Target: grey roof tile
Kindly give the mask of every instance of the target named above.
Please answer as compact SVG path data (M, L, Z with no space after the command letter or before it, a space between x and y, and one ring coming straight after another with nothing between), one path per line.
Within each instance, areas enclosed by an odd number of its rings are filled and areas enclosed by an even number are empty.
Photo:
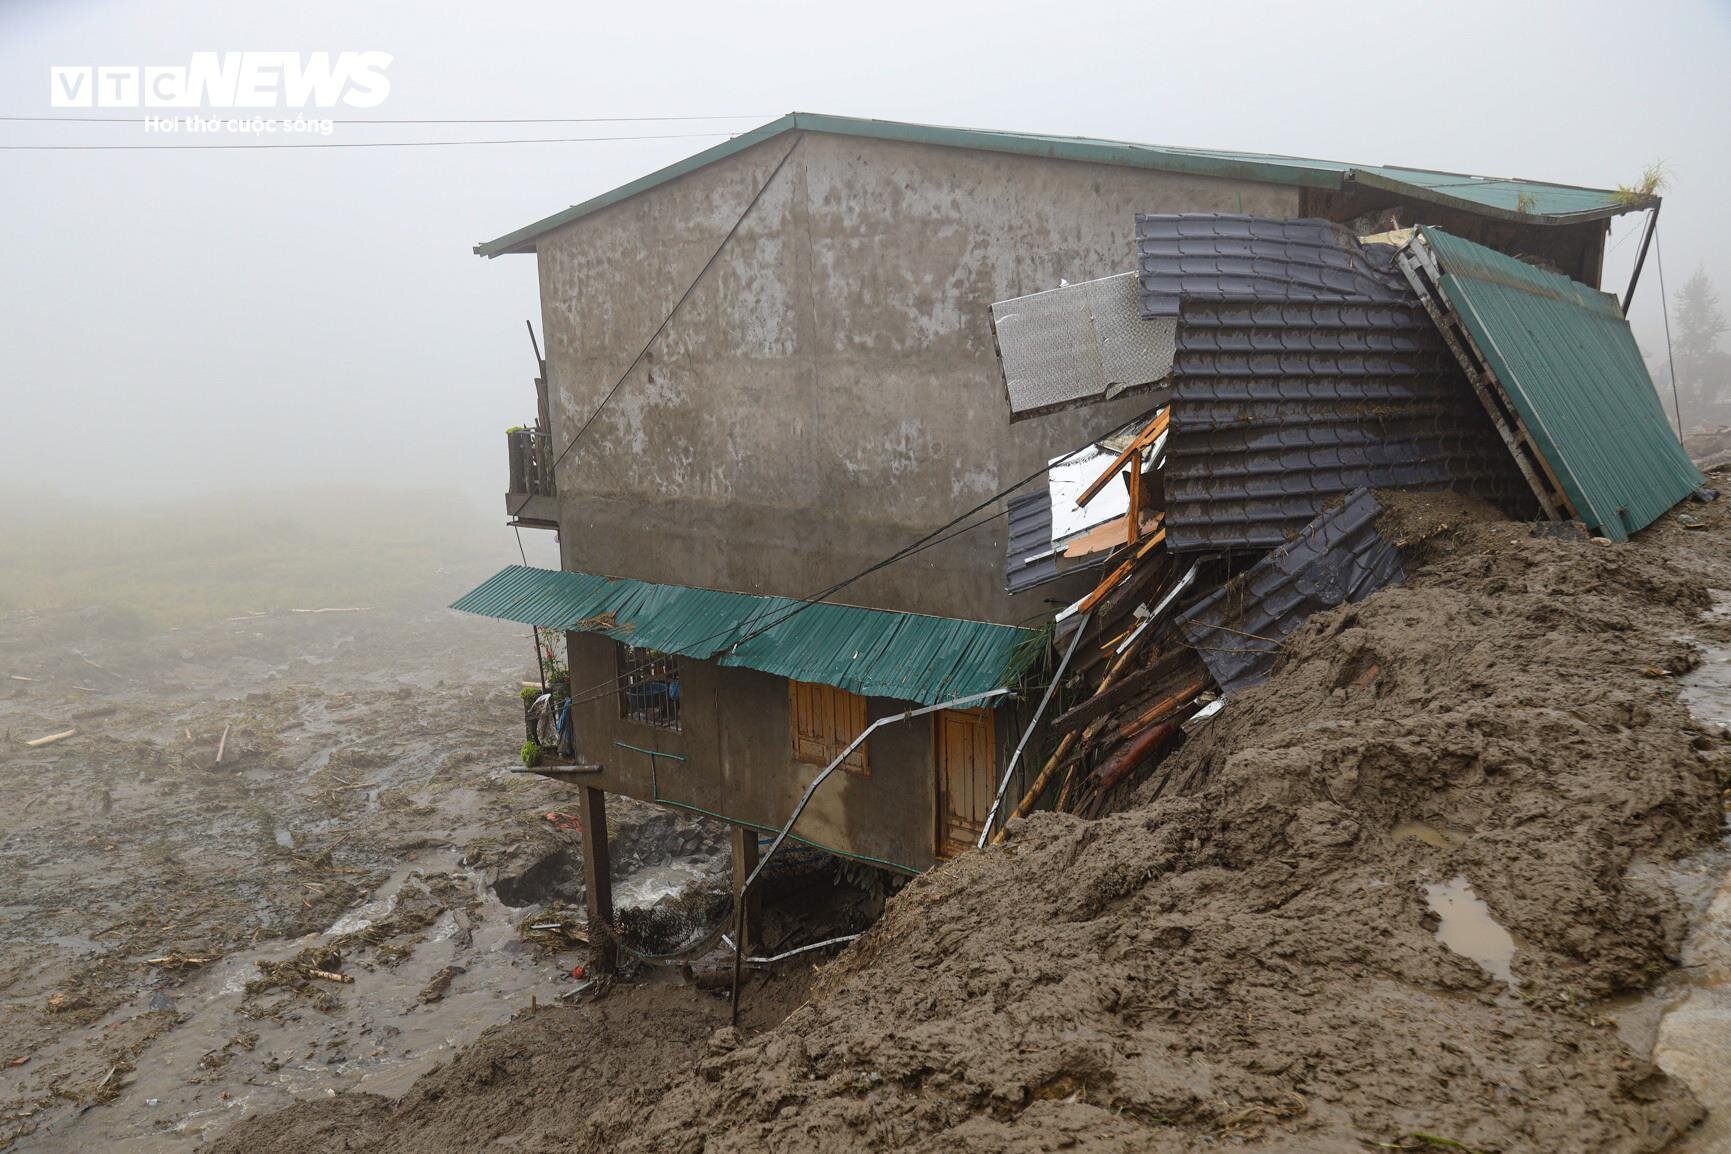
M1311 614L1343 603L1359 601L1379 589L1405 579L1399 552L1376 531L1375 520L1382 510L1368 490L1359 489L1306 525L1296 537L1186 612L1178 621L1179 629L1196 650L1219 686L1229 694L1266 679L1282 644Z
M1517 468L1386 245L1362 245L1341 226L1321 221L1277 221L1237 215L1146 215L1136 218L1144 313L1179 316L1171 389L1172 429L1165 469L1168 545L1174 551L1272 547L1289 539L1329 503L1358 487L1454 487L1524 512L1531 500Z
M1307 303L1332 302L1403 303L1411 298L1389 245L1363 246L1342 226L1323 220L1276 220L1236 214L1137 214L1136 241L1144 317L1178 316L1181 300L1213 300Z

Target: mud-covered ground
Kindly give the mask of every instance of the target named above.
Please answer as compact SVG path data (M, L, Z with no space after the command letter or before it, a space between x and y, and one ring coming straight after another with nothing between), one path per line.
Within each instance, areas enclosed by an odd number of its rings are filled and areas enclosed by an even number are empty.
M221 1144L228 1151L457 1151L495 1142L519 1150L1189 1150L1237 1144L1284 1150L1652 1151L1724 1149L1731 891L1722 890L1731 612L1731 501L1685 505L1628 545L1539 537L1463 501L1400 499L1385 529L1408 543L1408 584L1314 619L1292 640L1274 678L1236 697L1124 811L1097 822L1037 813L998 847L965 855L909 885L779 1025L737 1037L700 1012L668 1019L636 1012L624 995L495 1028L397 1105L351 1094L248 1121ZM639 1057L644 1029L679 1040L683 1059Z
M0 941L0 1149L170 1151L197 1148L245 1116L348 1089L394 1096L489 1027L573 991L572 966L588 960L581 943L519 927L572 922L581 905L579 832L569 787L513 770L523 727L518 685L535 667L527 630L452 613L428 596L359 612L304 613L282 610L152 629L139 614L98 609L0 613ZM691 882L717 883L726 870L722 829L624 801L611 808L619 905L644 906ZM25 742L71 729L74 736L34 748Z

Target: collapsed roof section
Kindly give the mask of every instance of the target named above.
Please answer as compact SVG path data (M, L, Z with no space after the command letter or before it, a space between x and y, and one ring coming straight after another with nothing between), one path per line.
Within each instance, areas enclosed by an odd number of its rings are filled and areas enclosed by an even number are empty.
M1398 549L1379 534L1374 524L1382 509L1367 489L1358 489L1306 526L1292 541L1267 555L1249 570L1211 593L1179 618L1179 626L1223 692L1232 693L1265 680L1284 641L1313 613L1365 598L1377 590L1405 579Z
M1181 303L1193 301L1280 303L1354 302L1393 305L1410 304L1410 294L1394 264L1392 249L1363 245L1344 227L1323 220L1277 220L1242 214L1137 214L1135 240L1142 295L1142 314L1147 317L1179 317Z
M1318 220L1278 221L1242 215L1138 215L1136 238L1144 315L1178 320L1172 379L1172 436L1165 476L1168 547L1174 551L1271 548L1282 544L1344 494L1361 487L1447 487L1472 493L1517 512L1530 505L1525 484L1487 416L1396 263L1392 246L1361 243L1342 227Z
M1614 296L1427 225L1401 252L1401 265L1487 408L1495 416L1505 440L1550 515L1575 517L1604 536L1620 541L1651 523L1704 481L1671 431L1631 331Z
M1169 401L1079 495L1050 487L1042 528L1051 536L1061 501L1079 509L1122 477L1132 507L1092 589L1055 615L1056 633L1082 655L1070 680L1071 704L1048 725L1061 739L1012 812L1024 815L1055 785L1058 810L1101 814L1128 788L1158 797L1180 764L1166 755L1234 695L1270 675L1284 642L1308 617L1404 579L1398 549L1378 534L1372 488L1451 488L1491 498L1512 513L1537 508L1554 520L1577 516L1607 537L1623 538L1647 525L1702 482L1671 434L1617 301L1580 283L1426 226L1364 241L1327 222L1186 215L1137 218L1137 241L1144 314L1177 323ZM1017 513L1031 523L1036 512L1024 501Z
M1147 467L1162 458L1167 426L1161 407L1152 425L1138 421L1103 440L1049 461L1046 491L1010 499L1005 588L1013 594L1076 571L1098 567L1115 547L1152 529L1162 500L1157 478Z

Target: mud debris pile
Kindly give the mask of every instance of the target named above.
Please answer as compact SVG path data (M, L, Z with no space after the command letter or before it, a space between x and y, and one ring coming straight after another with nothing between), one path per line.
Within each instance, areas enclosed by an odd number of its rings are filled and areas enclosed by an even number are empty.
M553 1059L552 1032L621 1044L620 1012L654 1028L648 1007L622 1002L553 1011L497 1029L398 1105L341 1096L242 1124L220 1146L228 1150L455 1150L500 1137L527 1150L1192 1150L1209 1143L1251 1142L1285 1150L1405 1149L1655 1151L1686 1135L1703 1115L1697 1097L1618 1033L1624 1001L1675 969L1691 911L1649 866L1711 847L1721 835L1729 747L1724 727L1695 720L1678 695L1701 641L1731 642L1725 620L1701 617L1713 588L1731 590L1731 521L1724 501L1693 510L1706 529L1685 532L1671 515L1625 546L1539 536L1467 500L1433 495L1392 501L1382 531L1407 544L1405 584L1314 616L1291 636L1276 669L1171 755L1176 769L1164 790L1144 781L1123 810L1092 821L1046 812L1015 822L1003 844L959 857L892 897L882 920L817 977L809 1000L763 1033L667 1034L681 1060L607 1062L604 1081ZM1441 941L1428 890L1460 879L1509 937L1508 980ZM387 1122L359 1133L339 1121ZM507 1054L509 1078L486 1075Z

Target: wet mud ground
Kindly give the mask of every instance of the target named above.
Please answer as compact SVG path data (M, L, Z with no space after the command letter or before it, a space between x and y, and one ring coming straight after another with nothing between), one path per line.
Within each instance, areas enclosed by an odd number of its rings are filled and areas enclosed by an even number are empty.
M581 911L579 832L570 788L512 768L523 727L517 689L534 662L527 632L428 605L350 613L263 613L154 633L129 616L97 611L0 614L0 896L0 1149L162 1152L198 1148L243 1117L350 1089L393 1097L488 1027L573 990L572 968L588 958L580 943L520 931L545 909ZM617 904L647 906L679 887L725 876L723 830L623 801L612 808ZM24 742L72 728L75 736L32 749Z
M631 988L494 1027L399 1099L349 1093L250 1118L217 1143L221 1151L453 1152L491 1145L533 1151L1198 1150L1726 1151L1731 919L1724 813L1731 770L1731 501L1680 508L1626 546L1538 537L1468 501L1399 499L1382 528L1408 545L1408 583L1317 617L1292 637L1272 679L1240 695L1139 788L1128 809L1094 822L1044 813L1014 824L1004 844L959 857L896 894L875 926L801 988L767 980L747 993L745 1031L726 1030L711 1003Z

